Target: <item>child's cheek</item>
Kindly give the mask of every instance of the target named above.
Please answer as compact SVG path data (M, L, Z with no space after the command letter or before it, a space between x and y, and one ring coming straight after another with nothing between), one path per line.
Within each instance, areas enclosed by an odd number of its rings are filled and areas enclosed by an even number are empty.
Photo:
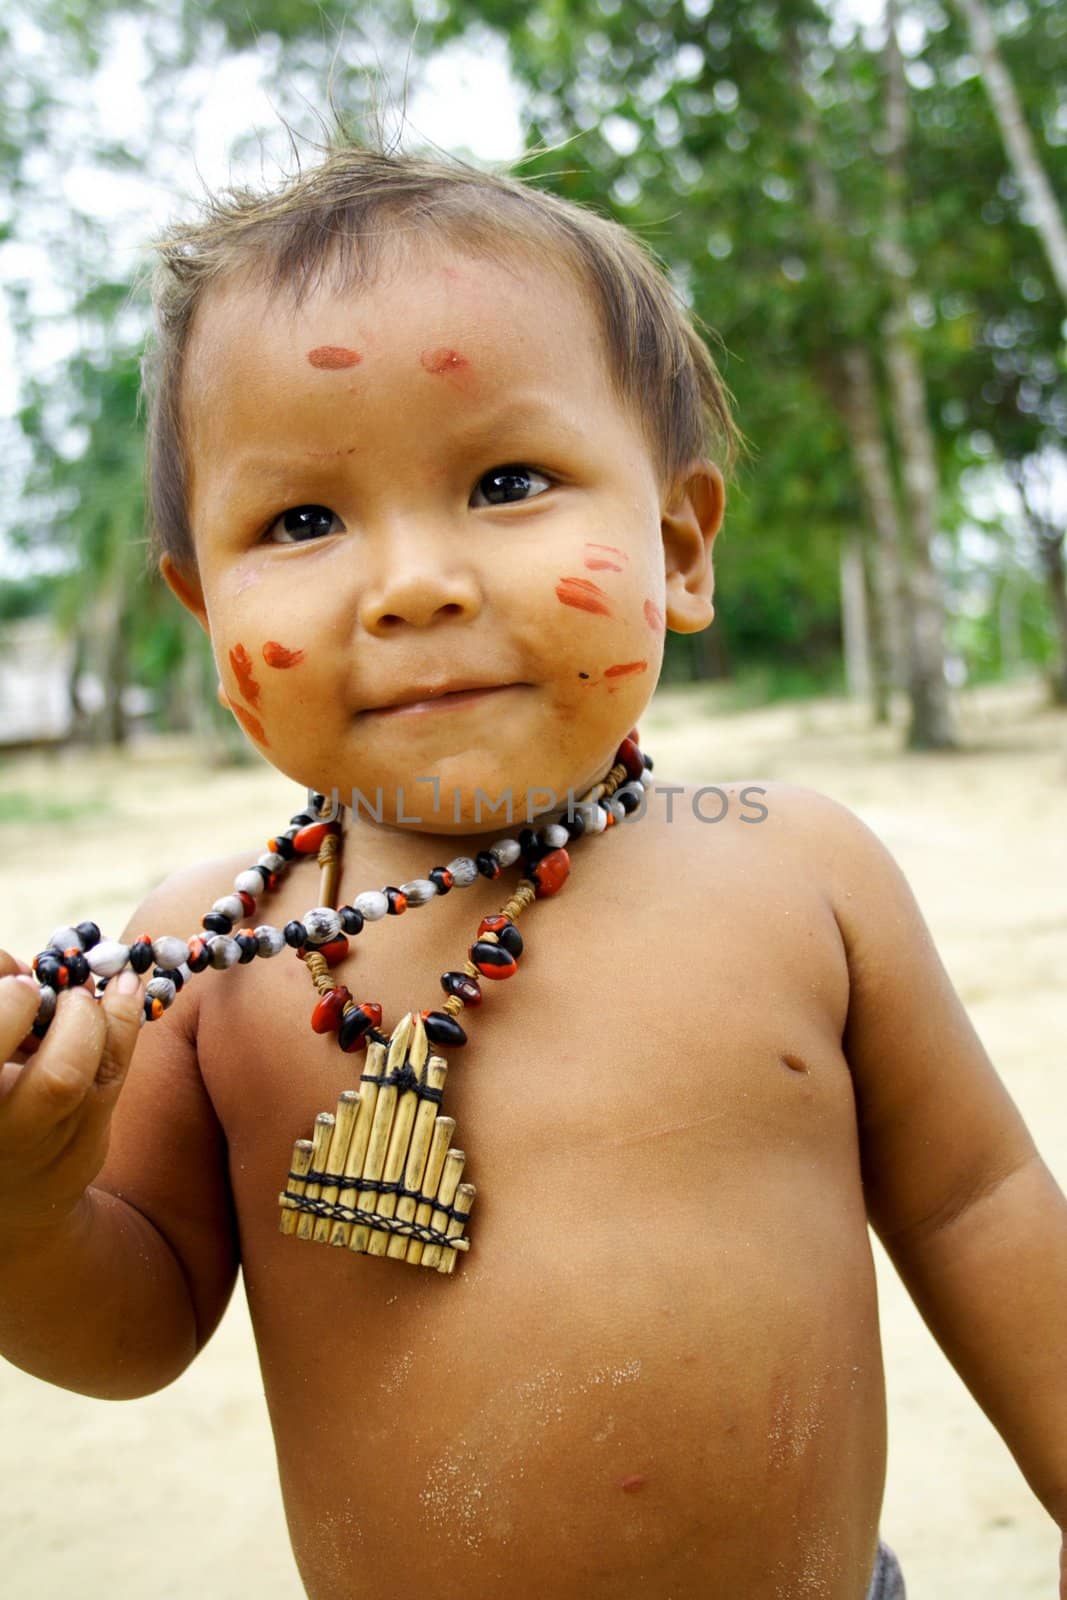
M236 685L235 694L226 696L230 709L246 733L260 745L269 748L271 743L264 724L266 715L262 702L262 685L257 673L257 664L252 652L244 641L238 640L228 652L229 665ZM298 667L305 659L305 651L275 640L268 640L262 646L259 653L267 668L276 671L288 671Z

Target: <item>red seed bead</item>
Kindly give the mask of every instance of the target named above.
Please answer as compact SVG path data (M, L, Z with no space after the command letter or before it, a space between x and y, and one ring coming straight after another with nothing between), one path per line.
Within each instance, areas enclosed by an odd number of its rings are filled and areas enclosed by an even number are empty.
M317 854L326 836L337 831L335 823L312 823L299 829L292 842L295 853L303 855Z
M498 933L505 927L511 925L511 920L508 916L499 913L485 916L480 921L477 932L479 938L486 932Z
M243 891L237 891L237 895L241 902L246 916L252 917L256 910L256 901L251 895Z
M312 1030L320 1035L335 1031L339 1028L344 1009L352 1000L351 991L345 986L337 986L320 999L312 1014L311 1023Z
M636 745L640 746L640 738L638 729L636 726L631 729L626 737Z
M470 947L468 954L471 962L484 977L493 980L505 979L514 975L517 970L517 963L512 954L495 942L479 941Z
M626 769L627 777L631 780L639 779L644 769L644 763L639 749L633 738L627 737L620 745L616 753L615 762L621 762Z
M349 943L347 937L342 936L320 946L315 947L315 952L323 957L328 967L332 968L345 959L348 953ZM301 948L295 952L301 960L305 959L307 952L306 948Z
M551 851L531 867L528 875L535 885L535 898L551 897L560 891L568 876L570 869L570 859L566 849L561 847Z

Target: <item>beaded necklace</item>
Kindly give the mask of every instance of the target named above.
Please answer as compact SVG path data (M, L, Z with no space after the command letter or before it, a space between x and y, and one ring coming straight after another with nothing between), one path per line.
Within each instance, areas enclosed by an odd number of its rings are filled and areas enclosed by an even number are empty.
M189 937L140 935L129 944L104 938L93 921L57 929L32 964L42 993L31 1035L39 1040L47 1034L61 989L94 982L97 997L127 965L139 975L155 968L145 990L144 1019L161 1018L185 983L208 968L225 970L292 949L304 962L318 997L309 1022L317 1034L334 1034L342 1052L367 1051L359 1088L342 1091L335 1111L317 1115L313 1139L297 1139L285 1188L279 1196L281 1233L450 1272L469 1243L463 1232L476 1190L461 1180L466 1156L451 1145L455 1119L438 1114L448 1065L428 1047L459 1047L468 1041L457 1015L482 1003L481 981L513 977L524 946L515 919L535 900L558 894L570 871L569 845L587 833L600 833L636 810L652 780L652 761L638 748L636 728L620 744L606 776L552 822L497 841L483 851L432 868L426 877L357 894L352 903L335 909L344 834L344 811L334 814L323 795L298 814L202 918L202 932ZM516 861L522 865L520 883L498 912L482 917L463 967L441 973L442 1009L408 1012L384 1035L380 1004L357 1000L330 976L366 923L397 915L483 877L492 881ZM289 864L315 855L320 868L320 904L284 927L241 925L254 917L259 896L276 890Z

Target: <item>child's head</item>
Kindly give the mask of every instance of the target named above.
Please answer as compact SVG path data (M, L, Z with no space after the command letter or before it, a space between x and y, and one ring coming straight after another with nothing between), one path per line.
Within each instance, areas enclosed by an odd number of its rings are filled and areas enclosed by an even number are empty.
M388 809L399 785L433 773L444 791L437 817L424 788L419 812L436 831L470 831L472 789L512 790L521 815L527 787L565 788L592 780L650 699L661 664L664 627L696 632L711 620L710 547L721 518L722 482L708 454L729 458L734 436L725 393L708 352L651 257L618 225L510 179L420 159L344 147L272 196L237 193L210 202L205 219L166 230L154 283L160 335L149 360L149 501L156 545L168 582L209 628L227 696L244 728L282 771L319 788L382 790ZM509 685L482 699L386 715L382 706L457 684Z

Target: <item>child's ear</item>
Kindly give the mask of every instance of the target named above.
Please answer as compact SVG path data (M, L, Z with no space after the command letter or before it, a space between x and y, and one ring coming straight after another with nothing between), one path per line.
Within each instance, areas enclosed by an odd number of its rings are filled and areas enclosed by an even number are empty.
M164 582L179 601L196 619L204 630L210 634L210 629L206 607L198 574L195 567L187 568L178 564L168 553L160 558L159 569Z
M722 522L725 503L725 490L721 473L709 460L694 466L674 487L660 516L666 575L666 622L668 629L681 633L695 633L709 626L714 616L713 604L714 580L711 553L714 540Z

